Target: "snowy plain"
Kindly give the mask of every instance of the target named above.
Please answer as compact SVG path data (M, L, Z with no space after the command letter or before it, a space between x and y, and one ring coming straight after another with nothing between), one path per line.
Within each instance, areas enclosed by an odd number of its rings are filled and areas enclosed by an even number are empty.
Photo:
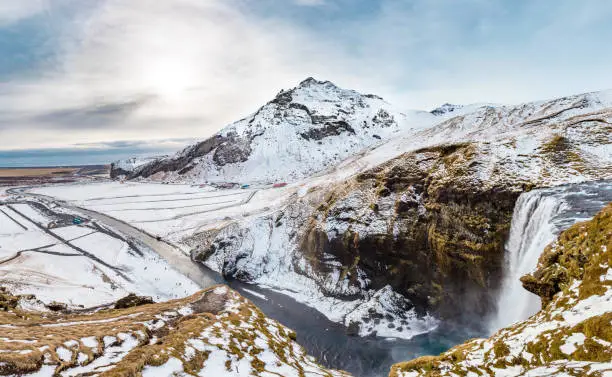
M93 222L85 222L79 225L64 223L55 226L60 220L53 215L43 212L30 202L0 204L0 280L14 293L33 294L45 304L55 301L64 302L73 307L89 307L107 304L131 293L150 296L157 300L165 300L182 297L198 290L198 285L173 269L153 251L141 245L133 243L126 238Z

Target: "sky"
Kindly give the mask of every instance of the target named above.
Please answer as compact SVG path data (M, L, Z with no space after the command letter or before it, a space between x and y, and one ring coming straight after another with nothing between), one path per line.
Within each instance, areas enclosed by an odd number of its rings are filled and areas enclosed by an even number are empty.
M612 2L596 0L251 0L0 0L0 166L36 165L90 163L136 155L171 153L191 141L208 137L226 125L253 112L274 97L279 90L293 87L307 77L329 80L342 87L377 94L399 108L430 110L445 102L464 104L479 102L511 104L612 88L612 48Z

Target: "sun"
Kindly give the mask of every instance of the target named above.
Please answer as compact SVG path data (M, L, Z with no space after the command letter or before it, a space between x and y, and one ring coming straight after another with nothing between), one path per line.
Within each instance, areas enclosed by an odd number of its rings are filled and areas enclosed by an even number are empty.
M196 72L192 65L185 60L178 59L173 57L167 58L162 57L148 65L145 71L145 85L150 88L156 94L166 99L173 100L182 97L189 88L194 86L196 78Z

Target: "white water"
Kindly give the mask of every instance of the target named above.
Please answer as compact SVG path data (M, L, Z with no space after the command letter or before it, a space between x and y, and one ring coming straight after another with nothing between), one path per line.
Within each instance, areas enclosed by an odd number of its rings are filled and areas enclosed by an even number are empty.
M537 312L540 308L540 301L539 297L525 290L519 280L521 276L531 272L536 268L538 260L545 247L555 239L557 230L553 222L554 217L566 208L562 199L545 191L535 190L521 195L517 201L513 214L509 238L505 245L507 270L502 286L497 314L490 323L490 328L492 332L516 322L526 319Z

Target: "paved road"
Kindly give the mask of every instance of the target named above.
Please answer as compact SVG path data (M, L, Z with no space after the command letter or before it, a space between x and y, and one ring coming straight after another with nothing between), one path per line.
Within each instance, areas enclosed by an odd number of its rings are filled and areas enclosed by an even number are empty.
M217 273L209 269L200 263L192 261L191 258L175 247L163 241L159 241L154 237L147 233L125 222L101 213L72 205L64 201L48 196L30 193L22 188L12 189L7 191L12 194L28 196L54 202L63 207L69 210L80 213L123 234L128 237L140 242L152 250L169 263L173 268L189 278L202 288L206 288L217 284L224 283L224 279Z

